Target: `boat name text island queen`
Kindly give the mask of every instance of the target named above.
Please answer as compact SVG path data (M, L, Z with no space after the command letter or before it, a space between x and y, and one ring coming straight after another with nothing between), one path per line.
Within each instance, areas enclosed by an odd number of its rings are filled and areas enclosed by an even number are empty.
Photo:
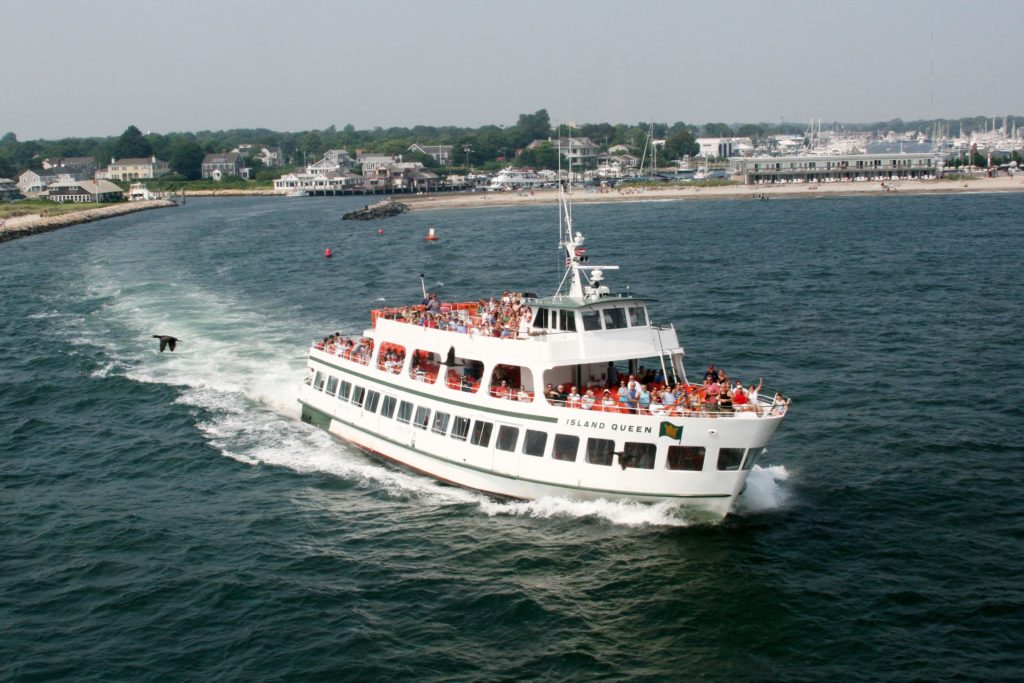
M371 311L372 325L359 338L328 337L309 348L308 373L299 396L302 419L388 461L446 482L505 498L530 499L552 496L583 500L667 501L700 508L721 519L732 511L751 469L786 413L789 399L761 395L759 386L737 391L726 408L715 382L688 384L683 364L684 353L673 326L652 323L645 298L609 292L604 275L618 266L588 265L583 234L573 231L571 205L561 190L558 230L567 268L556 294L546 297L508 292L488 300L444 304L424 290L423 304ZM645 363L649 384L640 387Z

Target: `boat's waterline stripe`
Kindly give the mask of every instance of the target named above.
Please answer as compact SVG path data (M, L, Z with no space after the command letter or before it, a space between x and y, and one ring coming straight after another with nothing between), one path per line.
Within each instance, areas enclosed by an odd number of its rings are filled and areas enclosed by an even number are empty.
M467 403L406 387L397 385L344 368L318 358L310 357L313 361L374 384L391 388L396 391L412 394L425 398L473 410L525 420L556 424L559 418L533 415L491 408L473 403ZM368 390L375 387L367 387Z
M515 480L567 489L606 494L611 494L634 497L641 496L663 499L667 498L686 499L711 498L729 498L732 494L698 494L684 495L665 493L650 493L586 487L563 484L556 484L546 481L517 476L511 476L492 470L452 461L395 440L325 412L319 408L299 399L299 403L305 407L322 415L359 431L397 446L446 464L470 470L505 479Z

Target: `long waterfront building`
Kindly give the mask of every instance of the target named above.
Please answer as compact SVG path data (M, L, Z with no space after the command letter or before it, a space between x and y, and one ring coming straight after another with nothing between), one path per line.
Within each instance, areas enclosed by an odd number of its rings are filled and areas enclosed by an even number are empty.
M733 175L742 175L746 184L757 184L787 182L829 182L934 178L941 174L941 158L931 152L925 153L858 154L844 155L813 156L747 157L730 159Z

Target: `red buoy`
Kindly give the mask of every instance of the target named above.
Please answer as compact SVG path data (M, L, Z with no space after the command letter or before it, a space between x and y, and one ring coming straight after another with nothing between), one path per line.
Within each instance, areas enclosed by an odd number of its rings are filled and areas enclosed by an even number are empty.
M384 229L382 228L378 228L377 233L379 235L383 235L384 233Z
M437 241L438 237L435 232L435 228L430 228L428 233L425 238L428 241Z
M332 256L332 251L330 248L326 248L324 252L324 256L327 258L331 258Z

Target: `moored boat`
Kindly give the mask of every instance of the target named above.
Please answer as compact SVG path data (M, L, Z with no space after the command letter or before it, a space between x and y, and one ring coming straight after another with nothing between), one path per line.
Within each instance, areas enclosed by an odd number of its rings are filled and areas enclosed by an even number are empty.
M329 336L309 349L307 378L300 392L302 419L389 461L435 478L504 498L533 499L547 496L648 502L674 502L708 511L719 519L732 511L749 473L788 410L788 400L777 393L769 400L758 385L734 391L715 379L699 385L686 381L683 350L673 326L651 321L646 298L610 292L604 277L618 267L589 264L582 233L573 231L571 207L562 191L559 233L566 266L560 287L550 296L510 292L475 301L443 302L424 290L422 303L371 311L371 326L358 337Z

